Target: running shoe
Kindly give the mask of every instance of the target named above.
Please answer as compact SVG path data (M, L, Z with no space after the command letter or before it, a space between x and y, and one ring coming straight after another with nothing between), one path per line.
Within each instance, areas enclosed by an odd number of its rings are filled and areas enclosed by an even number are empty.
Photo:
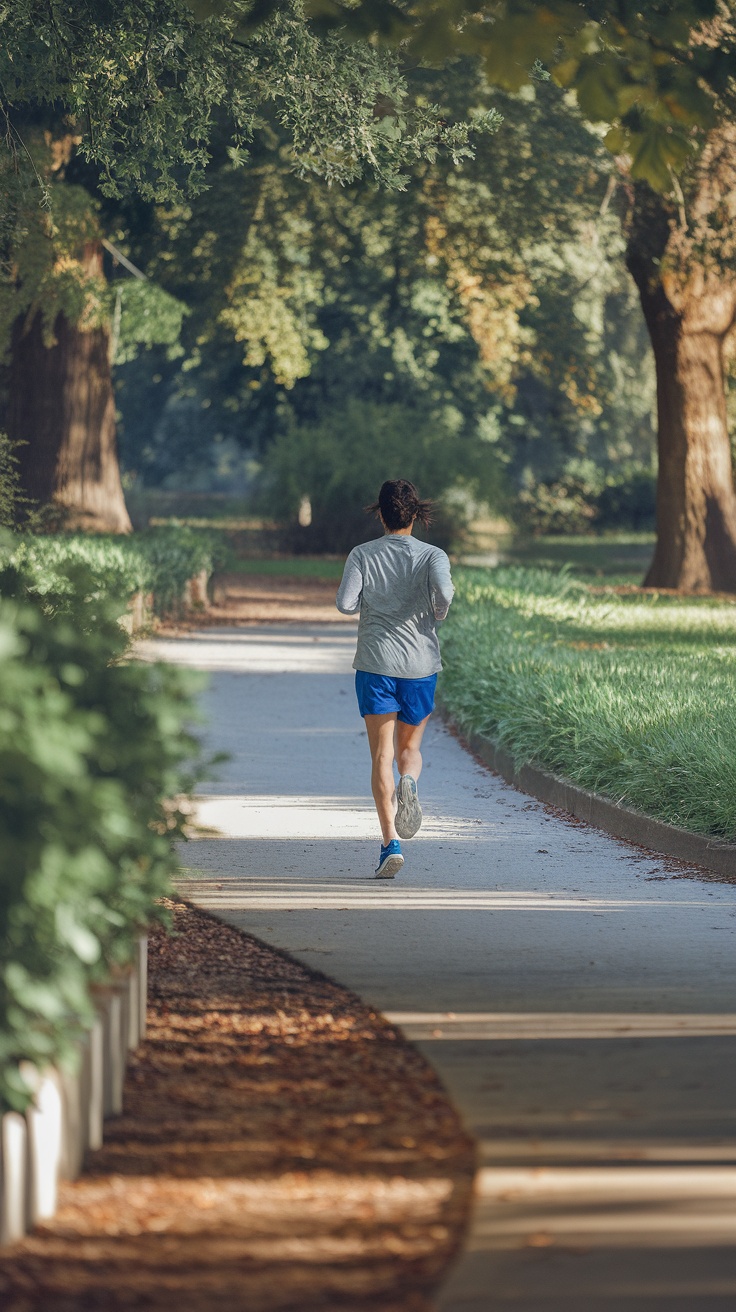
M381 846L379 864L375 872L375 878L385 879L394 878L396 874L404 864L404 859L401 853L401 848L398 840L391 840L387 846Z
M401 839L410 839L418 832L422 823L422 812L417 793L417 786L413 777L407 774L400 777L397 792L397 811L394 824Z

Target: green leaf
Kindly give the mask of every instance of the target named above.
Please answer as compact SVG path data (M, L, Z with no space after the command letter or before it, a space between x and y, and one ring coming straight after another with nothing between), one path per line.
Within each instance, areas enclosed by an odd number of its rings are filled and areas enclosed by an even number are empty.
M656 125L651 125L648 131L638 134L631 134L632 154L631 177L647 181L655 190L665 193L671 188L670 161L668 157L663 131Z

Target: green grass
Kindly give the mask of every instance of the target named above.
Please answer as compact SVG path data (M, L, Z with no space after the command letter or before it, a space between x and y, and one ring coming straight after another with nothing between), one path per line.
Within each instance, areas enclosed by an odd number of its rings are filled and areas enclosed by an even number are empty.
M622 596L606 589L594 589L564 573L512 567L456 570L458 593L442 635L445 669L441 686L442 700L463 729L484 732L511 752L518 765L533 762L578 784L646 813L697 832L736 840L736 603L704 598L681 598L639 594Z
M281 558L261 558L257 557L234 559L226 565L228 572L274 576L285 576L301 578L341 579L345 558L324 556L292 556Z
M653 533L617 532L609 534L568 536L549 536L512 541L501 553L507 563L555 569L566 565L574 574L584 577L615 578L622 581L641 583L653 555L655 537Z
M566 565L574 576L615 583L640 583L653 554L654 534L648 533L618 532L604 535L542 537L523 540L499 540L497 547L501 559L509 563L556 569ZM253 556L237 558L233 555L225 567L230 572L306 578L341 579L344 557L316 556Z

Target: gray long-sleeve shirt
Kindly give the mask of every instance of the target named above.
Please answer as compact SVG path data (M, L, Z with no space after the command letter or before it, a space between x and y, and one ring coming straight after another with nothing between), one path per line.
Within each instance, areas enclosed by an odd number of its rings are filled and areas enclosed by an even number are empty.
M347 559L336 600L337 609L346 615L360 612L356 655L353 666L356 670L402 678L424 678L442 669L436 623L446 617L453 595L449 558L441 549L406 535L387 534L382 538L354 547Z

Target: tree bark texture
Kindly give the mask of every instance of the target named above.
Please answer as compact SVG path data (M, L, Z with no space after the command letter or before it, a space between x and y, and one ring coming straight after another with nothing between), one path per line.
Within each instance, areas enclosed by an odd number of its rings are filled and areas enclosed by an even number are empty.
M644 584L693 592L722 591L736 592L736 506L726 408L723 343L736 311L736 298L717 286L699 289L684 311L677 311L669 301L664 286L645 282L639 289L654 352L657 378L658 426L657 540L654 557Z
M731 261L729 219L721 213L716 227L713 218L723 194L729 195L736 168L736 135L730 130L719 135L703 153L688 196L688 214L644 187L637 190L630 222L627 261L639 291L655 357L658 413L657 541L653 560L644 585L694 592L724 591L736 593L736 502L727 419L724 342L736 323L736 272Z
M96 327L86 330L69 322L63 314L58 315L54 325L55 345L45 345L40 311L30 321L22 315L13 326L7 423L10 439L23 443L18 450L21 477L26 494L40 504L59 507L65 528L118 533L128 533L132 527L125 504L117 453L115 410L109 354L109 335L105 328ZM99 256L94 248L87 255L91 265Z

